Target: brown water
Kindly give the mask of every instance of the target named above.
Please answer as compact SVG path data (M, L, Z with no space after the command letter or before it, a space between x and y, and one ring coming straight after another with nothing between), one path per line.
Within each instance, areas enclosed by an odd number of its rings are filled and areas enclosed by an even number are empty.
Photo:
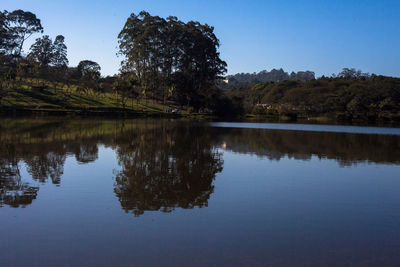
M204 123L166 120L111 120L64 118L2 118L0 124L0 266L88 265L105 266L157 266L161 265L196 266L245 266L400 266L400 129L388 128L289 124Z

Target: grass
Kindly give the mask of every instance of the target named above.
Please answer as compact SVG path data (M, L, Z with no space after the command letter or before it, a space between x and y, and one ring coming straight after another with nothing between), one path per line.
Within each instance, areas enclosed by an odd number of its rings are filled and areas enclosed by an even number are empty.
M128 100L124 109L119 97L115 94L111 93L96 93L91 90L84 92L79 92L76 85L72 85L68 86L62 83L57 83L36 79L21 79L14 84L13 87L1 101L1 107L11 109L35 111L73 111L120 112L124 112L150 114L167 114L168 106L156 102L151 100L146 101ZM189 115L184 109L181 115Z

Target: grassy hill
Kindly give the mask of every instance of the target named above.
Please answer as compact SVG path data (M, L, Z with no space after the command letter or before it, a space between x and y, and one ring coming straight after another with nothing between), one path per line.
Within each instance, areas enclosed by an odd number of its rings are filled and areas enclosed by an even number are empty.
M0 106L3 111L14 110L28 112L65 112L106 113L133 113L139 115L167 115L169 111L177 107L173 105L163 105L153 100L137 99L132 99L127 102L124 108L120 98L117 94L107 92L103 93L96 92L89 88L82 88L75 84L68 84L61 82L54 82L46 80L34 78L21 78L8 87L12 89L3 90L3 96L0 101ZM182 110L182 115L188 114L187 110Z

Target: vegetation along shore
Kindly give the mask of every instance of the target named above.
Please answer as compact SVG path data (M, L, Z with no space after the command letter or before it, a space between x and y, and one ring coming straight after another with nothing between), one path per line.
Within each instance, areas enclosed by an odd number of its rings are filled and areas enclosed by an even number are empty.
M37 38L26 54L23 50L23 45L31 35L44 33L40 18L31 12L20 10L10 12L6 11L0 12L0 109L2 113L21 113L88 114L136 116L171 116L256 117L296 119L333 120L356 122L400 122L400 79L362 72L351 68L344 68L340 73L316 78L314 72L306 71L287 73L281 69L249 74L244 73L226 76L227 65L220 57L219 49L220 43L212 26L194 21L184 22L173 16L165 18L151 15L145 11L130 15L118 36L119 52L122 61L119 75L109 76L101 76L101 65L89 59L82 59L76 67L69 67L65 37L61 34L54 37L43 35Z

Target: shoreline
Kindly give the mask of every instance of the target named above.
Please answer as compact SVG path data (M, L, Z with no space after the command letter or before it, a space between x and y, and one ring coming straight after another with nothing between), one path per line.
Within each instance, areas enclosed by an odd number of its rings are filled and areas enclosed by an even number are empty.
M218 118L210 114L190 113L171 113L163 112L147 111L143 111L127 109L126 110L118 108L99 108L77 109L57 109L35 108L22 108L18 107L14 108L8 107L0 108L0 116L22 116L29 115L52 116L78 116L109 117L122 118L120 117L129 118L183 118L214 119Z
M285 124L289 123L300 124L315 124L361 126L391 127L396 128L400 128L400 122L395 121L375 120L340 120L331 116L319 116L307 117L301 116L297 117L281 116L272 116L248 114L235 118L223 117L219 117L214 115L201 113L172 113L149 111L142 111L129 109L125 110L120 108L99 108L77 109L67 109L25 108L18 107L14 108L8 107L0 108L0 117L17 117L32 116L55 117L59 116L74 117L112 118L119 119L124 118L128 119L143 118L178 119L191 119L200 120L219 121L261 123L280 123Z

